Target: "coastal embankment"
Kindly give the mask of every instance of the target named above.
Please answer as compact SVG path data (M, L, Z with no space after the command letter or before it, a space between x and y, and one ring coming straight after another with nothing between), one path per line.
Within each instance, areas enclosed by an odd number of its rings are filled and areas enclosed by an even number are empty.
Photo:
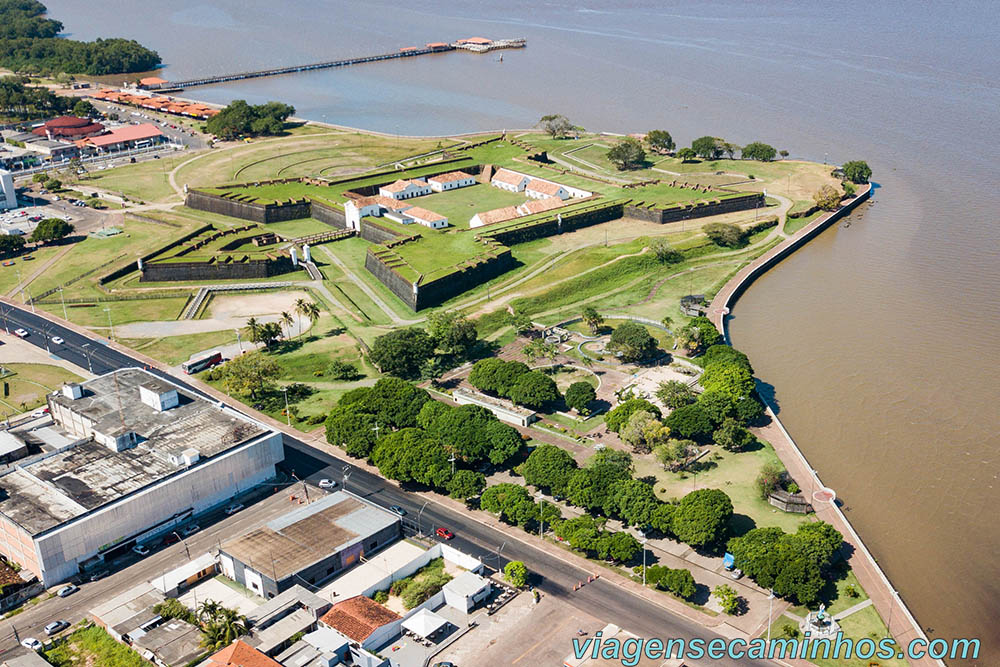
M817 518L831 524L841 532L853 551L850 557L851 567L879 613L886 622L890 632L901 647L915 639L928 640L920 625L902 600L890 581L838 505L835 493L824 485L819 476L781 422L768 400L763 398L770 424L759 430L761 436L770 442L792 478L796 479L803 489L809 489ZM859 190L855 197L847 201L837 210L821 216L778 245L743 268L720 289L710 305L709 318L730 344L727 322L731 309L741 295L756 279L830 226L835 224L855 210L858 205L870 198L873 186L869 183ZM942 661L926 657L909 661L915 667L945 666Z

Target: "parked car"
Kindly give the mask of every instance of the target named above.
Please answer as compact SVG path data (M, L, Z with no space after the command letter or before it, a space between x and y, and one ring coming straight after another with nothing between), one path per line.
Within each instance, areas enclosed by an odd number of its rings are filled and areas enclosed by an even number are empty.
M436 535L443 539L448 540L453 539L454 535L451 531L444 527L440 527L435 530Z
M65 341L61 337L57 336L53 336L51 339L52 343L59 345L63 344Z
M319 481L318 486L321 488L328 489L337 487L337 482L333 480L324 478Z
M742 570L737 568L737 569L732 570L730 573L730 577L735 580L736 580L740 579L743 575L743 574Z
M179 537L176 533L172 532L164 536L163 543L166 547L167 546L174 544L180 541Z
M70 623L64 620L60 620L50 623L45 626L44 630L47 636L52 636L56 634L66 628L69 627Z
M37 652L43 650L43 643L36 639L31 637L27 637L21 641L21 645L30 650Z
M194 534L200 530L200 526L196 524L190 524L181 529L180 533L182 537L187 537Z
M99 570L94 572L89 576L88 581L93 582L99 581L111 573L107 570Z
M149 555L152 551L145 545L137 544L132 547L132 551L140 556L144 557Z
M14 332L18 337L24 338L28 337L29 333L25 329L21 328L17 328Z
M69 596L78 591L79 589L76 585L70 584L60 588L57 592L57 596L64 598Z
M455 664L449 661L444 661L446 662L441 662L433 663L435 664L431 667L456 667Z
M402 517L407 515L407 511L400 506L396 505L392 505L389 509L396 514Z
M232 515L238 512L244 508L244 504L236 503L225 508L225 513L228 515Z

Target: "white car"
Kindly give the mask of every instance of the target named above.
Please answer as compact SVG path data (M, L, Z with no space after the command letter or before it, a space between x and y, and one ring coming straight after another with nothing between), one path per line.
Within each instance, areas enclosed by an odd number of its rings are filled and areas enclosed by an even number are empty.
M17 328L14 332L18 337L25 338L29 335L28 331L22 328Z
M53 336L51 339L52 343L59 345L63 344L65 341L61 337L57 336Z
M79 590L79 587L73 584L69 584L61 588L57 591L57 595L62 598L68 597Z
M132 547L132 551L141 557L145 557L151 553L150 549L146 546L141 544L137 544Z
M337 482L333 480L324 478L319 481L318 486L325 489L331 489L337 487Z
M70 625L68 621L63 620L59 620L48 624L45 626L44 630L47 636L52 636L56 634L66 628Z
M38 640L32 637L28 637L21 641L21 645L33 651L37 652L43 650L43 644Z
M238 512L244 508L244 504L236 503L225 508L225 513L228 515L232 515Z
M183 537L187 537L194 534L200 530L200 526L196 524L191 524L181 529L180 533Z

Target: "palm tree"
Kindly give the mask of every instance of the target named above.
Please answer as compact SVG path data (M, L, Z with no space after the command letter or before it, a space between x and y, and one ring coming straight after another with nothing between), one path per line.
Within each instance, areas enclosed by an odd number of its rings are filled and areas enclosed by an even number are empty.
M197 615L200 620L206 623L214 622L218 617L223 608L221 604L213 600L209 599L201 603L197 610Z
M285 326L286 330L286 337L290 337L290 327L294 320L292 316L287 311L283 311L280 316L280 322Z
M247 321L245 329L251 342L256 343L260 342L261 323L254 317L250 317Z
M661 323L668 331L673 323L673 318L670 316L666 316L662 318Z
M231 644L241 636L249 634L247 618L234 610L226 608L220 606L216 618L205 626L202 644L207 648L214 650L219 650Z
M311 325L314 325L321 315L321 311L318 305L314 302L310 302L305 306L304 313L309 319Z
M306 299L302 298L298 298L294 304L294 309L296 313L299 318L299 332L301 332L301 324L300 320L301 316L306 314L306 310L309 303Z

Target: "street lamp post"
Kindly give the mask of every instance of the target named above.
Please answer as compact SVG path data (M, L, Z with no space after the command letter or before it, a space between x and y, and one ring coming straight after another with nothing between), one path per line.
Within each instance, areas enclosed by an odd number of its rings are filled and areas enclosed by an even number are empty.
M64 319L68 321L68 316L64 296L64 292L62 287L60 286L59 291L61 299L62 307L64 314Z
M285 404L286 424L290 427L290 416L288 400L287 395L287 386L283 387L284 399Z
M353 471L348 464L342 467L342 485L345 492L347 491L347 482L349 478Z
M235 329L240 354L242 355L243 351L240 331L239 329Z
M103 309L108 315L110 334L110 339L114 341L114 331L111 313L109 306Z
M1 306L0 307L0 314L3 318L4 327L7 334L10 335L9 324L6 316L8 311Z
M643 586L646 587L646 545L649 539L644 536L641 542L643 553Z
M87 349L91 343L87 343L82 345L82 349L87 359L89 372L93 373L92 363L91 360L90 353Z
M422 525L421 520L422 514L424 510L430 501L426 501L418 513L418 521L417 519L418 527L418 534L422 535Z
M767 644L770 644L771 627L772 621L771 622L773 606L774 593L772 588L769 595L769 610L767 624Z

